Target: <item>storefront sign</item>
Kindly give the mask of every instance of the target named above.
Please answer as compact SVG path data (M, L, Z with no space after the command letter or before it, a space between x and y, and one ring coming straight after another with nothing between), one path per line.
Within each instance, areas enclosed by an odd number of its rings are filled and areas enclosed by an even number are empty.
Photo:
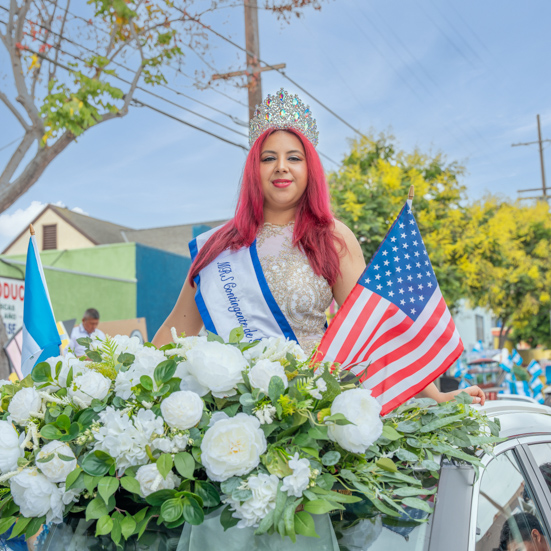
M24 280L0 277L0 313L9 339L22 327L23 323L24 296L25 286Z

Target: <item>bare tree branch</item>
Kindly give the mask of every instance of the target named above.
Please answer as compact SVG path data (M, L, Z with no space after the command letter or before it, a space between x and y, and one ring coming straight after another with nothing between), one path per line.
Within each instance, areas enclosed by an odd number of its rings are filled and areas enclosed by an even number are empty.
M49 74L48 81L51 81L55 76L57 68L57 63L59 54L59 50L63 36L68 13L70 5L70 0L67 0L67 5L66 5L62 21L61 28L58 34L58 38L54 46L55 50L55 54L53 62L49 64Z
M0 99L8 108L27 132L30 130L30 126L16 108L10 101L6 95L0 91Z

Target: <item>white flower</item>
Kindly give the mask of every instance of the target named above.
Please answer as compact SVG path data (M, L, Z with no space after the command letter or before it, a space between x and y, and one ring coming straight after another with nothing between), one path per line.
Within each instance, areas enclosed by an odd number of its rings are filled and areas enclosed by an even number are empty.
M0 421L0 474L5 474L16 469L17 467L17 459L24 456L24 451L20 446L25 437L24 432L19 435L11 423L7 421Z
M280 378L283 382L284 388L288 388L288 381L284 369L280 363L265 359L261 359L251 368L248 374L250 382L253 388L257 388L266 394L268 394L269 385L271 378L275 376Z
M33 414L41 411L42 401L37 391L32 387L20 389L13 397L8 407L8 411L10 415L10 419L17 424L25 425Z
M239 413L234 417L217 421L214 425L207 430L201 444L201 460L206 470L208 477L215 481L221 482L233 476L247 474L259 464L261 454L265 452L267 447L266 438L260 427L260 423L257 418L243 413Z
M228 419L229 417L225 412L221 411L217 411L212 414L212 415L208 425L210 427L212 426L217 422L223 419Z
M150 410L140 410L131 418L126 414L110 406L100 413L100 420L102 425L98 431L93 433L97 442L93 450L101 450L110 454L116 461L117 467L121 473L130 466L142 465L148 461L145 446L151 444L154 435L161 435L164 431L164 423L162 417L158 417Z
M168 425L172 428L184 430L189 429L197 425L201 419L203 412L203 401L196 393L189 391L178 391L171 394L163 400L160 407L162 415Z
M136 336L132 337L125 335L117 335L109 339L109 345L115 345L115 349L114 358L117 359L122 353L126 353L131 354L135 356L142 351L145 347Z
M306 458L300 459L298 453L295 453L293 457L289 461L289 466L293 471L292 475L286 476L283 480L283 484L280 490L287 492L288 496L302 497L302 493L308 487L310 480L310 463Z
M81 407L89 407L94 399L103 400L109 392L111 384L111 380L104 376L100 373L89 369L88 371L74 378L68 390L69 396Z
M247 363L241 352L237 348L216 342L201 342L187 353L187 361L182 363L182 378L181 389L193 391L202 396L211 391L213 396L222 398L236 394L236 385L242 381L242 371L247 368Z
M19 506L21 514L25 517L40 517L46 515L46 523L52 522L57 523L61 523L63 516L63 504L62 497L64 493L52 482L35 468L25 468L21 472L10 479L10 484L11 492L14 502Z
M154 439L151 444L152 448L165 453L177 453L186 449L188 442L188 436L184 435L178 435L171 438L166 438L168 437Z
M176 332L175 328L171 328L171 333L173 342L178 345L177 349L166 350L167 354L174 355L175 353L184 355L198 344L207 342L207 337L203 336L199 336L179 337Z
M363 453L381 436L383 426L379 416L381 411L381 406L377 400L371 396L371 390L356 388L339 394L335 399L331 407L331 414L342 413L352 424L345 425L329 424L328 429L328 435L330 439L337 442L343 449L355 453Z
M120 371L115 380L115 395L123 399L127 400L133 396L132 388L140 383L140 379L143 375L147 375L153 379L155 368L167 358L162 351L149 347L144 347L135 354L135 360L127 371ZM154 384L154 390L157 390L155 383Z
M252 491L252 496L242 504L228 496L224 501L230 505L234 511L233 517L240 519L237 525L238 528L257 527L263 518L271 511L275 509L275 504L277 492L277 488L279 480L277 476L261 473L256 476L252 476L248 479L246 487Z
M162 477L155 463L151 464L145 465L139 468L136 474L136 479L140 484L140 488L143 496L145 497L158 490L173 489L180 485L181 479L172 472L172 471L168 473L166 479Z
M265 404L264 406L254 411L255 415L259 420L261 424L271 424L277 411L275 407L269 404Z
M285 360L288 353L292 354L297 360L302 361L307 359L306 355L299 345L295 341L279 337L270 337L262 339L254 346L244 352L246 359L252 363L263 359L267 359L271 361L281 361Z
M37 460L44 458L53 453L53 458L46 462L37 462L36 465L45 476L52 482L58 483L66 481L67 475L77 467L77 461L71 448L66 443L54 440L43 446L37 455ZM60 458L59 455L72 458L68 461Z
M309 394L314 398L318 400L322 400L322 395L321 393L326 391L327 389L327 384L323 379L319 378L315 383L315 387L308 390Z
M88 371L87 362L80 361L73 353L69 352L64 356L60 356L44 360L50 365L52 378L55 382L44 389L50 392L54 392L60 388L65 388L67 385L67 377L72 367L73 371L73 378ZM62 365L58 377L56 374L57 365L60 361Z

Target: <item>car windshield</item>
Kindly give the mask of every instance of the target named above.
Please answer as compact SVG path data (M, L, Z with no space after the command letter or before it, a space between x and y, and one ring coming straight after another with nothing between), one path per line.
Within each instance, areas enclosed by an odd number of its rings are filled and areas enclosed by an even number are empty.
M343 514L341 519L333 517L333 522L340 551L426 551L428 547L430 534L430 523L432 516L426 519L427 515L421 511L409 509L409 517L405 513L402 518L397 519L383 515L367 518L361 518L348 510ZM421 524L410 518L421 520Z

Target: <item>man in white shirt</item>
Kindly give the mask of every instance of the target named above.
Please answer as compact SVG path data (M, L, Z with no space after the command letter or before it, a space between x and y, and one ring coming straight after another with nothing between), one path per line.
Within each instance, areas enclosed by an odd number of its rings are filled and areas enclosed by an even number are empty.
M105 335L98 327L100 315L98 311L93 308L88 308L84 314L81 324L73 328L69 342L69 347L77 357L84 355L86 348L77 342L78 339L83 338L91 338L98 337L105 340Z

